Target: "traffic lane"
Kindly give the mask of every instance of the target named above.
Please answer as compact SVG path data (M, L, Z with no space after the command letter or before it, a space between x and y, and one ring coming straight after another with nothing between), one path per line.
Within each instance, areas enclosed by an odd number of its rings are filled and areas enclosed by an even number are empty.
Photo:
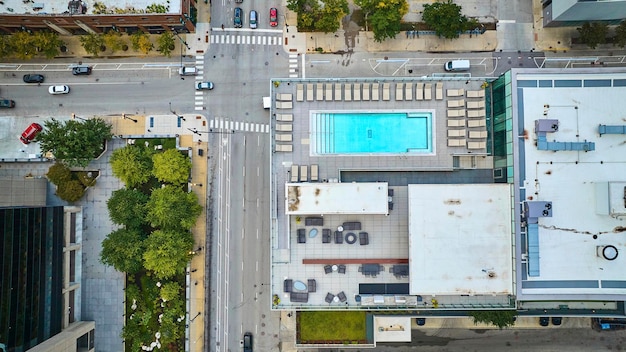
M178 71L180 64L169 63L157 64L143 64L109 65L99 65L103 67L93 68L91 75L73 75L71 69L58 67L38 70L3 71L4 75L0 75L0 85L15 86L37 86L37 83L24 83L23 76L27 74L40 74L44 76L44 82L39 85L69 84L78 83L113 82L139 82L165 78L178 78Z

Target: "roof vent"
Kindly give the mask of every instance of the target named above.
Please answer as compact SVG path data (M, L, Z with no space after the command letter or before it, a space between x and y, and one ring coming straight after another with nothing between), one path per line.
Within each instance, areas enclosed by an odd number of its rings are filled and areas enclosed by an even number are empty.
M596 246L596 255L610 261L615 260L618 256L618 251L616 247L612 245L604 245L600 246Z

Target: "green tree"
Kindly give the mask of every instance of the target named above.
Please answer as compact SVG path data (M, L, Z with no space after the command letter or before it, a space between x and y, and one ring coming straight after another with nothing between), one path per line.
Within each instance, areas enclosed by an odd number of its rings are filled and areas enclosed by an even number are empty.
M179 151L175 149L169 149L162 153L153 154L153 174L158 180L176 185L186 183L189 177L192 163L189 158L185 156Z
M83 47L87 53L95 56L99 56L98 55L105 43L104 37L100 34L90 33L89 34L80 36L79 39Z
M119 225L124 225L130 229L137 229L145 224L146 210L146 205L149 199L149 196L136 189L131 189L123 188L113 192L107 203L107 207L109 211L109 216L112 222Z
M178 274L182 274L190 258L190 253L194 243L193 237L189 231L172 231L156 230L146 238L146 249L143 255L144 263L144 267L149 270L154 272L155 277L162 279L170 278Z
M623 20L615 29L615 33L614 44L620 48L624 48L626 45L626 20Z
M63 200L70 202L74 202L80 199L84 195L85 189L83 185L77 180L70 180L57 185L56 195Z
M381 42L388 38L390 39L395 37L400 31L400 25L402 18L408 11L408 3L404 0L390 0L383 2L372 0L356 0L355 3L362 9L371 25L371 29L374 35L374 41Z
M14 53L15 50L13 46L12 40L10 35L4 34L0 34L0 58L4 58Z
M315 30L327 33L336 32L340 27L341 19L346 16L349 12L348 4L346 0L322 0L324 5L320 8L315 25Z
M14 51L15 57L22 60L32 59L36 54L36 45L34 36L30 33L25 31L19 31L11 35L11 47Z
M186 230L191 228L195 223L198 216L200 215L202 208L198 203L197 196L192 192L184 192L180 187L168 186L153 190L147 205L148 212L147 217L148 222L154 227L169 229L179 229Z
M422 18L425 24L430 28L435 31L438 36L450 39L458 38L460 33L468 27L468 19L461 14L462 7L452 2L452 0L445 0L431 4L423 4L424 9L422 14Z
M151 43L149 35L140 31L133 33L131 39L131 43L133 50L139 51L147 55L155 46Z
M469 313L473 318L475 324L480 323L484 323L491 324L501 329L514 325L517 314L516 310L496 310L492 311L473 311Z
M58 33L54 32L46 31L42 31L34 34L34 39L33 37L34 44L38 49L39 51L43 53L46 58L51 59L58 55L60 52L60 48L64 43L59 37Z
M71 170L65 165L63 163L57 162L49 168L48 173L47 171L46 176L49 181L56 185L59 185L72 179Z
M580 35L580 39L583 43L588 45L591 49L595 49L598 45L606 43L606 37L608 33L608 25L601 23L596 22L592 23L587 22L582 25L582 27L576 28Z
M111 30L109 31L103 35L103 40L107 48L113 53L118 51L122 49L125 43L125 40L123 39L121 34L115 31Z
M121 228L109 234L102 242L102 250L100 254L100 261L104 264L114 267L117 271L133 274L143 269L143 254L145 250L145 236L137 229L133 229Z
M161 52L164 56L169 57L175 45L175 40L174 36L171 31L165 31L158 37L157 44L157 50Z
M98 156L103 152L106 141L112 138L111 128L112 126L100 118L96 118L85 120L71 120L63 122L53 118L44 122L44 130L38 134L35 140L39 142L42 152L51 152L57 160L60 160L69 166L78 166L83 167L87 166L89 162Z
M147 182L150 178L152 174L152 169L153 165L152 160L152 150L143 146L126 145L125 147L114 150L111 157L110 162L113 174L125 183L127 187L134 187Z
M163 285L161 289L161 299L165 301L172 301L180 298L181 297L182 289L180 285L178 283L174 282L168 282L164 284Z
M160 328L161 334L161 344L168 344L174 342L184 336L184 331L185 325L178 322L178 318L185 315L184 304L184 300L180 297L168 302L164 310Z

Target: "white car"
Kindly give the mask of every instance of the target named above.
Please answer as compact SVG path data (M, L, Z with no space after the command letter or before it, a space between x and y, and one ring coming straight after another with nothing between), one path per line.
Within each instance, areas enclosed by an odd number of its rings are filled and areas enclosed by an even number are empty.
M66 94L68 94L70 91L70 87L66 85L59 85L55 86L50 86L49 89L49 93L53 95Z
M214 84L211 82L198 82L196 85L196 90L211 90L214 88Z

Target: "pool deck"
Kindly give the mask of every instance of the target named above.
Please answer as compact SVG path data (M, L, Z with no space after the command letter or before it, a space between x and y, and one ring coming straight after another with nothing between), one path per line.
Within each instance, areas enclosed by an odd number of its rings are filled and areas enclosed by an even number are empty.
M409 278L395 275L389 271L394 264L387 264L377 277L363 275L358 269L364 263L406 263L409 257L408 200L408 180L400 175L423 171L445 174L458 169L469 171L491 168L491 158L487 153L488 141L487 130L488 120L482 80L460 78L392 79L365 79L333 79L281 80L279 85L273 87L270 136L271 140L272 244L272 293L281 299L278 309L317 309L336 308L365 309L366 303L355 300L363 283L395 283L408 285ZM312 155L311 150L310 111L385 111L389 110L398 112L415 111L427 111L432 113L432 153ZM393 183L393 195L389 200L394 203L394 209L383 215L326 214L322 216L324 226L305 226L304 217L286 215L286 183L309 182L344 182L344 174L352 178L361 172L375 178L378 171L382 175L391 171L399 174ZM314 238L306 237L306 243L298 243L296 229L306 229L307 235L312 228L335 230L346 221L358 221L369 235L369 244L323 243L320 233ZM308 294L305 302L291 302L289 294L284 292L284 280L316 280L317 288ZM326 273L323 264L346 264L346 273ZM328 293L335 295L344 292L348 299L342 303L324 301ZM497 300L501 297L454 297L454 301ZM311 180L311 169L317 168L317 180ZM429 296L419 305L427 308L430 303ZM405 301L415 305L414 297L407 297ZM446 298L438 296L438 301L443 304ZM388 182L383 177L373 181Z

